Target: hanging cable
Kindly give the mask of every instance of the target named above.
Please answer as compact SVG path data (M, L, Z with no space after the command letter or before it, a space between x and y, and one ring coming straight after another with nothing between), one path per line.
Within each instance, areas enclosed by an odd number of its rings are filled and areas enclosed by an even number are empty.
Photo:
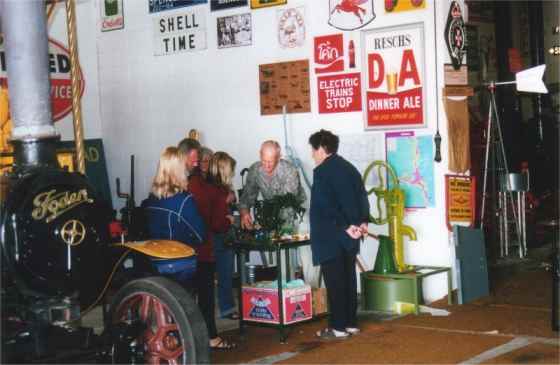
M434 10L434 47L435 51L436 71L435 75L436 91L436 100L439 104L439 93L438 74L437 65L439 65L438 61L438 57L437 28L437 10L436 6L437 2L433 2ZM440 105L436 104L436 133L434 137L435 148L435 152L434 161L439 163L442 159L441 156L441 136L439 132L439 106Z
M287 119L286 117L287 113L287 109L286 105L283 105L282 110L283 119L284 135L285 142L284 147L286 151L286 155L289 161L301 171L305 183L308 188L311 189L311 183L304 169L301 160L297 156L293 149L289 145L288 140L287 123Z

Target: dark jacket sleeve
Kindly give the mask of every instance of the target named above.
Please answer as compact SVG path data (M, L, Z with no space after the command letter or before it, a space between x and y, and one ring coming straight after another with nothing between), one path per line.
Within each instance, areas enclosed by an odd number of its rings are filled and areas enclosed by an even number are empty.
M318 213L328 221L332 222L332 224L339 228L346 229L349 225L349 223L345 217L343 212L340 208L338 201L340 200L337 196L337 191L333 189L333 185L329 182L328 177L323 174L317 174L314 176L313 187L314 192L318 206Z
M184 202L178 213L182 222L180 223L186 226L186 231L189 236L188 243L195 245L199 245L204 241L205 237L205 226L202 218L199 213L194 200L190 195Z
M344 178L340 178L334 177L330 180L336 193L334 195L340 208L341 209L346 220L347 225L359 225L368 221L369 213L369 202L365 188L359 173L354 167L347 163L346 168L348 170Z

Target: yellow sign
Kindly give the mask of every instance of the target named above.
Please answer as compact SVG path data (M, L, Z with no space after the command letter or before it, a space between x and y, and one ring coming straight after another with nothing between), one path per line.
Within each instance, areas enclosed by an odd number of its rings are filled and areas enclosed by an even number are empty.
M74 155L73 151L57 151L57 160L60 167L68 171L69 172L74 172L75 170L75 162Z
M11 135L12 124L11 123L9 111L8 93L7 89L0 85L0 153L3 155L0 155L0 173L2 173L10 168L12 164L12 157L6 155L12 152L12 148L8 142Z
M288 0L251 0L251 8L254 9L262 8L267 7L273 6L286 4Z
M446 218L448 229L451 230L452 223L469 223L468 226L472 226L474 222L475 212L475 194L476 192L475 177L454 175L446 175Z
M425 9L426 5L426 0L384 0L385 6L385 13L393 13L407 11L416 10L420 10Z

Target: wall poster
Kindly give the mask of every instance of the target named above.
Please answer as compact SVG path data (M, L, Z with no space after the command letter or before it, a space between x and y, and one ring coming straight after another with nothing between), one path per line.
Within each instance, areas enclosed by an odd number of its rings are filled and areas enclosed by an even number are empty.
M358 73L337 74L317 77L319 108L319 113L335 113L344 112L361 111L361 79L359 71Z
M445 175L446 203L446 222L448 230L452 232L452 225L457 224L464 226L471 227L473 226L475 218L476 198L476 178L473 176L451 175Z
M311 111L310 104L309 62L309 61L308 59L303 60L259 65L260 104L261 108L261 115L265 115L282 114L283 106L286 106L287 113L302 113Z
M422 208L435 206L435 191L433 137L432 135L415 136L414 131L403 131L399 132L389 132L385 134L386 140L386 159L388 164L394 169L400 184L400 188L405 192L405 208ZM388 183L389 189L393 187L393 181L388 178Z
M425 59L424 28L423 23L415 23L405 25L368 30L362 32L361 44L363 69L362 76L362 83L365 89L363 93L364 117L365 129L379 129L424 127L426 123L426 116Z
M273 6L287 4L287 0L251 0L251 7L252 9L256 9Z
M243 13L245 14L240 14L222 17L217 17L217 34L218 48L225 48L241 46L247 46L252 44L252 30L251 13Z
M315 72L316 74L325 73L340 72L344 70L344 58L343 37L343 33L314 37L314 54Z

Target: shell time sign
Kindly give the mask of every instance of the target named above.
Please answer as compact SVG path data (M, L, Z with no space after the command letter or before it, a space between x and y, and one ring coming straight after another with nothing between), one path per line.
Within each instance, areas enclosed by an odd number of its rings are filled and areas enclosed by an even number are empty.
M154 55L167 55L181 52L185 52L201 50L207 48L206 21L205 13L202 9L197 8L190 10L186 10L154 18L153 21L154 43Z

